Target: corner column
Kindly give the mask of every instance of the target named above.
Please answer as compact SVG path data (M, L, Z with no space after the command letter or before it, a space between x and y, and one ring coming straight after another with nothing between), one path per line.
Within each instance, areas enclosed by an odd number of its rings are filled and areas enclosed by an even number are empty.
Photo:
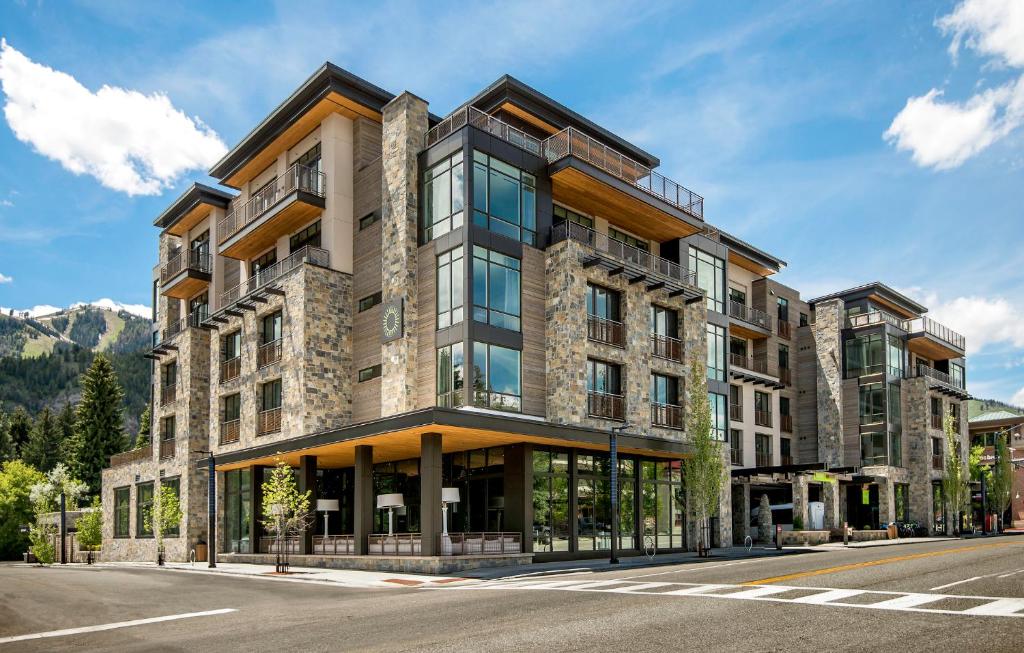
M316 481L317 457L310 455L300 456L299 477L299 489L300 495L310 491L310 507L314 514L314 519L302 533L300 543L300 554L311 554L313 550L313 539L315 531L315 511L318 498Z
M829 530L841 528L840 509L840 486L837 478L834 478L828 482L821 482L822 499L824 506L824 527Z
M802 474L798 474L793 478L791 486L792 493L793 515L794 520L798 517L800 518L804 529L809 529L808 514L808 480L806 476Z
M742 545L748 533L748 527L750 519L750 487L749 483L736 483L732 487L733 533L733 543L736 545Z
M442 458L442 435L438 433L422 433L421 438L420 463L420 490L421 556L438 556L439 548L439 539L442 531L441 520Z
M258 465L254 465L250 467L250 484L252 496L252 513L249 526L249 533L250 551L253 553L261 553L260 546L261 525L263 517L262 510L263 498L262 483L264 466Z
M353 517L354 551L356 555L368 555L368 537L372 532L375 503L373 491L372 469L373 465L373 447L368 445L357 445L354 450L355 461L354 484L354 513Z
M520 533L522 538L522 552L532 552L532 525L533 521L532 508L533 469L532 464L532 445L519 444L506 447L504 462L505 504L506 508L504 530Z

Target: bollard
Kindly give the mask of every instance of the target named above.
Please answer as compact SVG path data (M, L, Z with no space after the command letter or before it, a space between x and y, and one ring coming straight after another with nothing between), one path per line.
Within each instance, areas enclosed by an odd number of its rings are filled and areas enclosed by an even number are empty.
M781 524L776 525L776 534L775 532L776 548L777 550L781 550L782 548L781 538L782 528Z
M843 524L843 542L844 546L848 546L849 542L849 535L848 522L844 521Z

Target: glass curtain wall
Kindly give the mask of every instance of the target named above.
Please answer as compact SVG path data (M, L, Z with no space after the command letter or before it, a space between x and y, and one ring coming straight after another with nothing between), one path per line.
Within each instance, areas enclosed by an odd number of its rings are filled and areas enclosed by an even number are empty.
M566 552L570 551L571 533L569 518L570 493L569 488L569 453L537 449L532 454L533 476L533 549L535 553L556 552Z
M223 477L225 502L223 524L223 551L237 553L248 553L252 551L250 539L250 527L253 516L251 474L250 469L239 469L225 472Z
M697 285L706 292L708 309L723 314L725 313L724 306L726 290L725 285L725 267L724 260L698 249L690 247L689 252L689 271L696 271L697 277Z
M657 549L679 548L685 546L685 496L682 484L681 461L640 461L642 491L642 522L641 526L643 535L656 535Z
M476 225L530 245L536 245L536 181L534 176L482 152L473 151L473 220Z
M459 489L460 503L449 505L449 532L500 532L506 530L505 515L504 472L505 451L502 446L443 455L442 463L443 482L445 487L455 487Z

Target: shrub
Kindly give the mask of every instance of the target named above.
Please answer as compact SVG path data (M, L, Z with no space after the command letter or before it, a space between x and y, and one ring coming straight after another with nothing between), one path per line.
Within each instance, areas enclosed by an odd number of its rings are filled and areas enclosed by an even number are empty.
M56 530L51 526L45 526L38 524L31 527L29 536L31 543L30 550L40 564L52 564L55 560L56 554L53 540Z
M801 515L795 515L793 521L793 529L796 531L800 531L804 529L804 525L803 520Z
M102 512L99 498L97 496L92 503L92 510L82 515L77 522L77 535L78 541L83 550L98 550L102 542Z

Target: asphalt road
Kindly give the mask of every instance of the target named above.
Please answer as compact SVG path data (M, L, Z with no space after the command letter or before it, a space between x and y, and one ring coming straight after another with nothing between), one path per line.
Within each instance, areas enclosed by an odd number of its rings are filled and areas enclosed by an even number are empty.
M676 650L724 651L923 650L1020 651L1024 627L1024 603L1024 537L1007 537L820 552L771 558L702 561L676 565L581 573L471 581L430 587L352 588L257 578L240 578L152 569L0 566L0 653L6 650L228 651L301 650ZM228 609L234 611L4 644L7 637L166 616Z

